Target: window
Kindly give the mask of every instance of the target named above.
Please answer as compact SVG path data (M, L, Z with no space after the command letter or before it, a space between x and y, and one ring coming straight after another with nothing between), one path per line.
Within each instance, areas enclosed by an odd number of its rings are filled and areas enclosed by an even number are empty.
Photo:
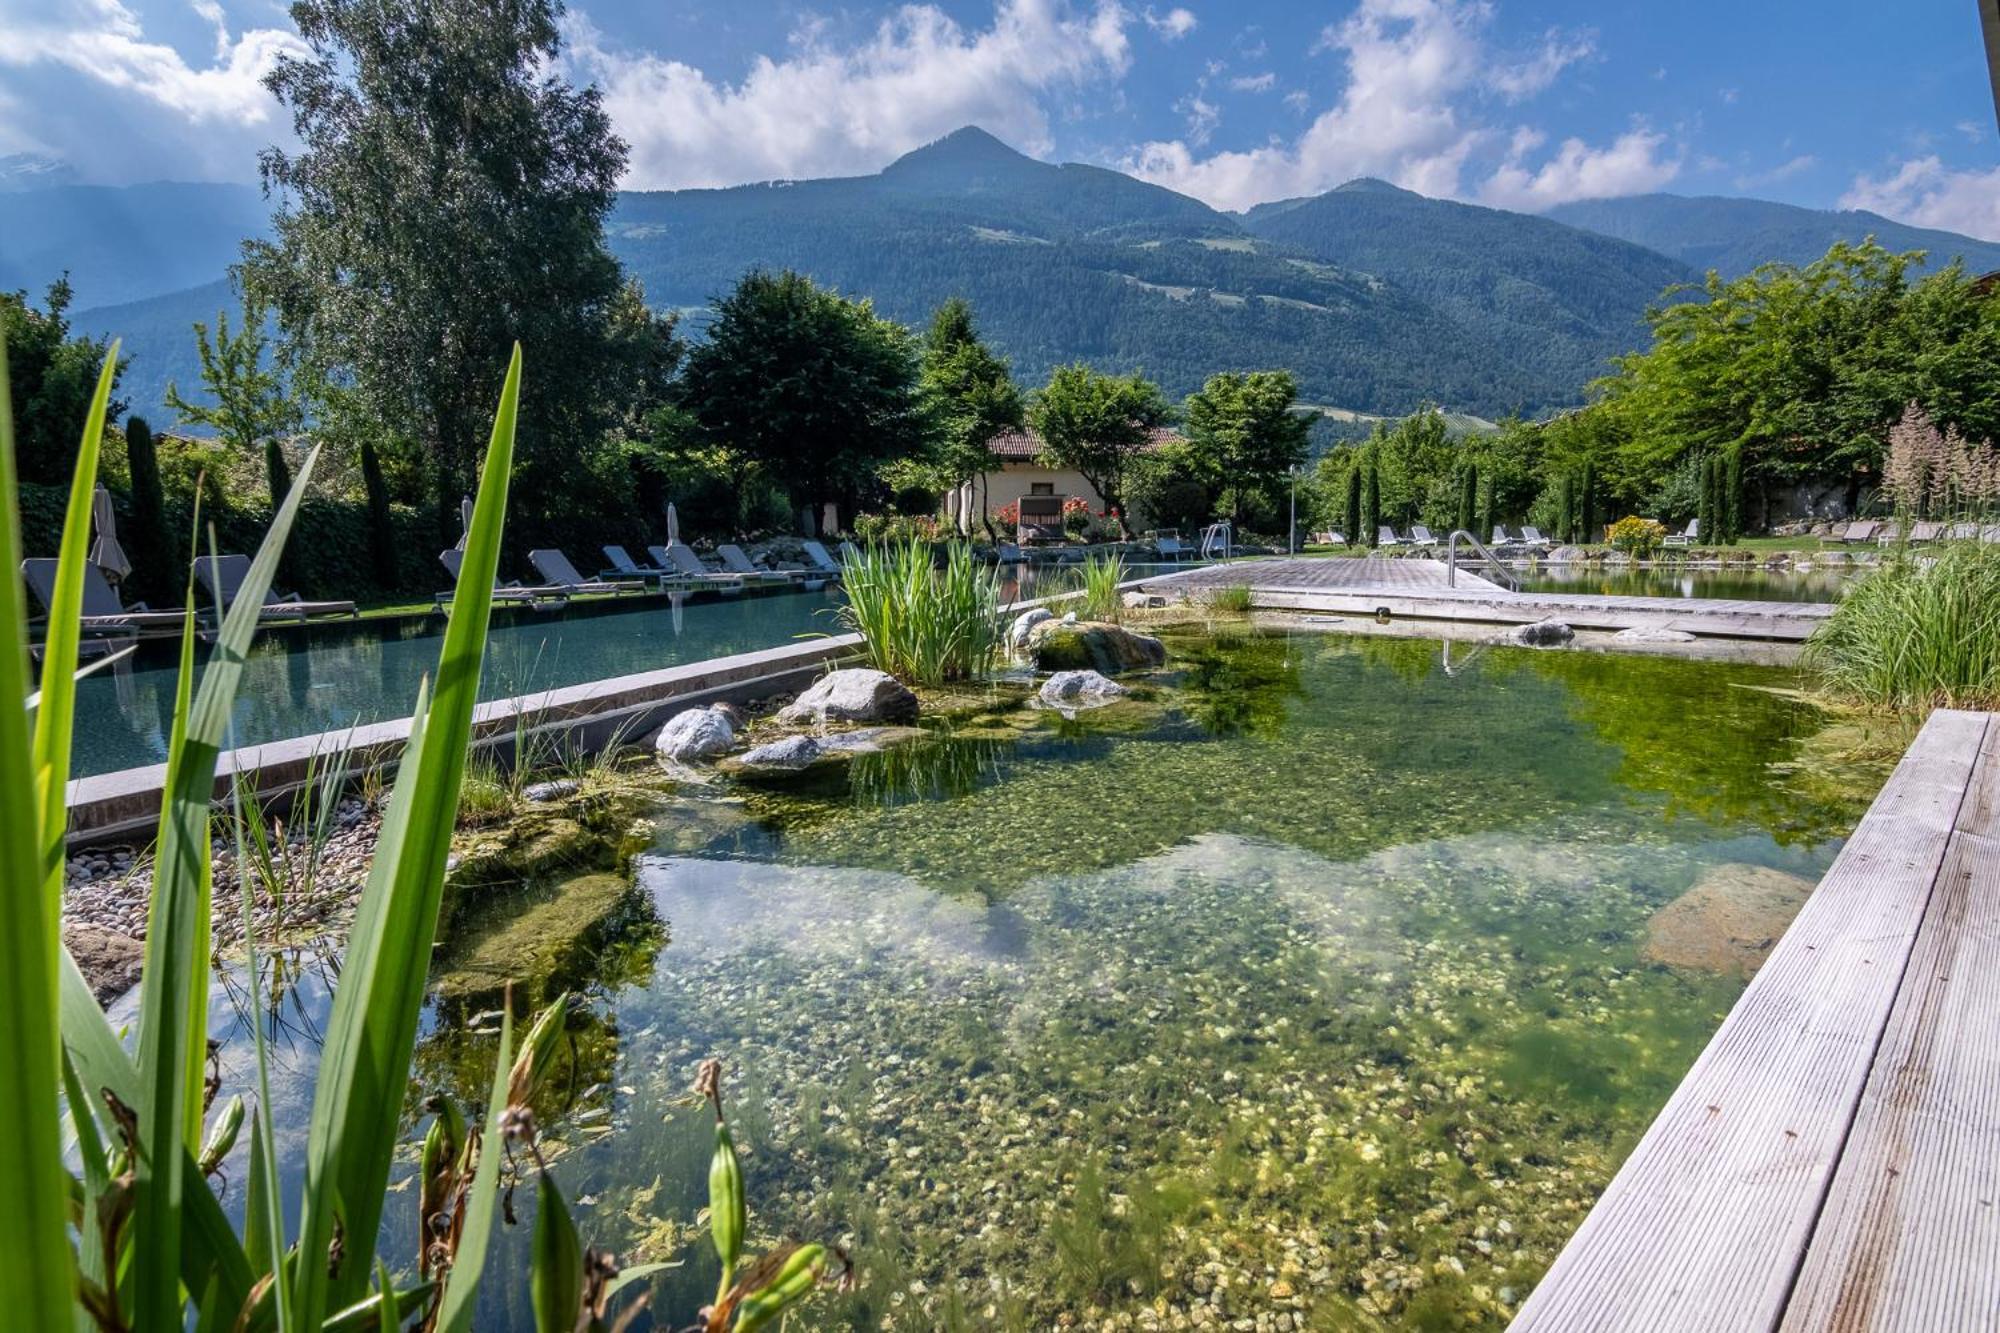
M1053 482L1031 482L1030 487L1030 496L1051 496L1055 495Z

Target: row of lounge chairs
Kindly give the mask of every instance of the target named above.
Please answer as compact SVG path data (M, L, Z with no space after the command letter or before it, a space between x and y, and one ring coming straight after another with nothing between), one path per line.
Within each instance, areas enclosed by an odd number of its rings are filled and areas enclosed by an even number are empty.
M1435 549L1444 545L1424 524L1413 524L1407 534L1399 534L1389 525L1379 526L1376 544L1377 549ZM1496 525L1489 545L1495 549L1534 550L1544 549L1552 545L1534 526L1523 526L1519 535L1510 534L1505 527ZM1344 546L1348 544L1344 535L1337 531L1330 530L1313 534L1312 542L1319 545Z
M145 602L125 603L96 565L86 564L83 571L82 626L86 633L109 635L178 628L185 620L184 611L151 609ZM239 554L199 557L192 565L203 595L196 609L198 617L207 618L209 606L233 607L250 569L250 557ZM326 617L352 618L359 614L354 602L342 600L309 600L268 589L258 618L265 623L296 623ZM26 584L46 614L54 603L58 561L52 558L28 558L20 566Z
M601 548L609 567L596 576L584 576L561 549L547 548L529 551L529 561L543 582L530 585L512 581L496 585L494 594L497 600L532 605L560 605L571 597L643 593L657 586L683 590L707 589L727 594L739 593L747 586L793 586L839 576L841 567L817 540L803 543L811 569L772 569L757 565L738 544L723 544L716 550L722 569L710 569L687 544L676 541L644 548L651 563L640 564L623 545L610 544ZM454 548L439 555L455 584L459 578L461 553ZM451 594L440 593L437 601L442 605ZM853 550L851 544L843 543L843 555Z
M1981 524L1973 522L1921 521L1913 522L1906 536L1899 522L1891 520L1858 520L1835 525L1820 541L1822 546L1849 546L1874 544L1886 547L1902 542L1918 545L1942 541L1977 541L1989 543L2000 542L2000 524Z

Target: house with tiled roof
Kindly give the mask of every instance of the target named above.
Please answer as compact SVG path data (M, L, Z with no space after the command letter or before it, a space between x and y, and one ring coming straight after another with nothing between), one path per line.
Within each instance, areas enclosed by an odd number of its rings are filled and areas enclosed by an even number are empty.
M943 505L945 519L964 531L979 527L981 514L996 515L1018 503L1023 539L1060 538L1063 503L1073 497L1083 499L1095 512L1105 509L1104 497L1075 469L1049 466L1044 460L1043 442L1032 430L1007 431L988 443L998 466L947 493ZM1174 431L1156 428L1149 448L1156 448L1180 438ZM1127 515L1135 531L1145 526L1144 515Z

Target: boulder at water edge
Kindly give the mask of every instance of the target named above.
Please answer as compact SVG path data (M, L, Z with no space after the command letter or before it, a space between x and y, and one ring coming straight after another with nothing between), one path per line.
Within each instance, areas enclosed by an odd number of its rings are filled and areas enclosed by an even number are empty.
M1017 652L1025 650L1028 645L1031 631L1039 623L1054 619L1053 613L1045 607L1034 607L1020 614L1012 623L1008 632L1008 642L1011 649Z
M1029 650L1036 668L1052 672L1093 670L1106 675L1164 666L1167 654L1162 641L1110 623L1066 620L1041 622L1030 630Z
M909 688L885 672L863 668L853 668L834 671L811 686L777 716L785 724L817 724L831 721L877 723L914 721L919 711L919 699Z
M721 705L683 711L670 719L662 729L656 741L656 751L664 758L682 762L711 757L727 751L735 742L736 730L731 713Z
M809 767L823 757L825 750L812 736L800 734L789 736L751 750L740 756L740 762L746 769L796 772Z
M1058 706L1081 707L1105 702L1128 693L1125 687L1093 670L1058 671L1044 683L1039 693L1044 702Z
M1650 962L1746 978L1755 973L1815 887L1811 881L1769 867L1727 862L1710 868L1692 888L1655 914L1648 923L1641 957Z

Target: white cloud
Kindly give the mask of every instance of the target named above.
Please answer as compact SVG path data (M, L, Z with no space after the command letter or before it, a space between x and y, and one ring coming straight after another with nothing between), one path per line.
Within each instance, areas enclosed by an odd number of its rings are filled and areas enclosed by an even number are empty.
M1237 77L1231 80L1230 88L1240 92L1263 93L1271 91L1276 87L1276 73L1266 71L1255 75Z
M1978 143L1983 140L1985 131L1983 125L1979 122L1968 119L1956 122L1955 127L1958 131L1968 142Z
M60 8L18 14L11 3L0 6L0 24L9 34L0 44L0 64L22 67L41 64L59 64L98 82L140 96L192 122L255 126L270 119L277 105L260 83L281 55L306 53L305 43L291 30L252 28L232 38L222 9L211 0L195 0L193 10L215 28L214 63L197 68L172 46L147 40L138 16L118 0L73 0Z
M1541 142L1521 139L1520 128L1487 124L1478 116L1483 102L1514 102L1551 87L1562 71L1595 53L1589 36L1550 31L1525 59L1497 51L1486 41L1493 10L1488 0L1361 0L1353 15L1324 29L1313 51L1340 57L1348 79L1340 99L1290 142L1276 137L1260 147L1198 155L1199 144L1181 140L1146 143L1130 154L1126 166L1146 178L1196 195L1219 207L1242 208L1265 200L1319 192L1358 176L1377 175L1428 195L1460 196L1472 161L1501 159L1497 172L1476 191L1548 206L1561 201L1565 190L1598 191L1608 182L1633 179L1652 189L1678 168L1660 156L1665 138L1638 129L1599 150L1572 139L1547 163L1533 166L1526 158Z
M1858 174L1851 189L1839 200L1842 208L1874 211L1903 222L1957 232L1992 241L2000 241L2000 167L1987 170L1953 170L1945 167L1936 155L1905 161L1894 173L1878 178Z
M1302 115L1310 109L1310 95L1303 90L1295 90L1285 94L1282 100L1286 106L1296 113Z
M1220 120L1220 109L1204 99L1198 92L1178 101L1174 107L1186 118L1188 138L1197 145L1206 144Z
M1605 148L1591 148L1578 138L1566 138L1554 156L1531 169L1525 162L1528 154L1540 147L1544 137L1537 132L1518 133L1506 161L1480 186L1480 200L1497 206L1536 212L1571 200L1620 196L1657 190L1678 174L1679 161L1661 157L1665 136L1640 127L1626 132Z
M1121 76L1129 64L1128 13L1110 0L1085 11L1058 0L1000 0L990 27L969 31L933 5L907 5L881 22L869 39L848 48L827 45L817 30L795 32L791 54L781 60L759 55L741 81L730 85L680 61L613 48L580 13L565 19L570 74L600 85L615 129L632 146L627 188L723 186L751 179L871 172L900 154L967 124L977 124L1033 153L1051 149L1042 93Z
M1164 40L1174 41L1186 36L1198 26L1197 18L1191 11L1183 7L1176 7L1163 14L1157 14L1149 6L1142 15L1149 27Z
M1738 175L1735 182L1738 188L1747 190L1783 181L1809 170L1818 163L1813 154L1800 154L1769 170L1758 173L1746 173Z

